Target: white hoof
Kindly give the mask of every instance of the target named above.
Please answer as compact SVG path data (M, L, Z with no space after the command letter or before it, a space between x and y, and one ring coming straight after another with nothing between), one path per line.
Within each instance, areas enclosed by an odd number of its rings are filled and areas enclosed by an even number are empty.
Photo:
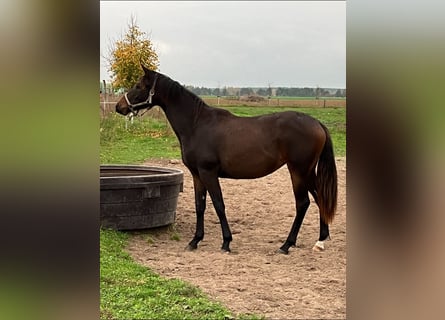
M324 243L323 241L317 241L313 248L312 249L313 251L317 251L318 252L323 251L325 250Z

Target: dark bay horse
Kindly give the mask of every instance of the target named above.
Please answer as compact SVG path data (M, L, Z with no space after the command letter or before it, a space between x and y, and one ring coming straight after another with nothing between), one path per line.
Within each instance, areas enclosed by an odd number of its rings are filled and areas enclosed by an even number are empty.
M306 114L290 111L252 117L238 117L223 109L208 106L197 96L186 89L177 82L162 74L143 67L144 73L136 85L121 98L116 105L116 111L123 115L158 105L162 108L180 143L183 162L193 176L197 220L195 234L187 248L194 251L204 236L204 215L207 191L209 193L221 224L223 239L222 250L229 253L232 236L226 216L223 198L218 178L249 179L262 177L271 173L286 164L290 173L296 204L296 216L287 239L278 251L287 254L291 246L295 246L298 232L310 203L309 192L319 207L320 219L320 235L314 249L324 250L323 241L330 237L328 225L332 220L336 211L337 199L337 174L332 143L328 130L322 123Z

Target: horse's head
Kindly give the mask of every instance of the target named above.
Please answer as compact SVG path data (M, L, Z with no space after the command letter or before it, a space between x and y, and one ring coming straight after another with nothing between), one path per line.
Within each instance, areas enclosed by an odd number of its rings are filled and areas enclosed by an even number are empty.
M155 89L158 76L156 72L151 71L145 67L141 63L141 66L144 71L144 75L140 77L137 83L118 101L116 105L116 112L117 112L123 115L126 115L131 112L135 114L142 109L148 109L152 108L155 104L152 99L155 93Z

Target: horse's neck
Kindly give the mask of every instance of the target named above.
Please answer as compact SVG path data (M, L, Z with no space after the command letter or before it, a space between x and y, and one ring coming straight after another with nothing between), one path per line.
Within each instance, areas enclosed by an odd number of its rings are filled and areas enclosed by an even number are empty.
M191 135L202 107L193 97L192 95L187 94L183 95L179 95L175 97L171 98L171 97L165 99L163 109L166 116L173 129L180 140L183 137L189 136Z

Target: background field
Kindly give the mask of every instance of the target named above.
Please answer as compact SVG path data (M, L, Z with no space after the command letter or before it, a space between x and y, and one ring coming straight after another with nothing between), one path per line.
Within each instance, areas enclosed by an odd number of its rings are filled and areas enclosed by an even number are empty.
M308 108L346 108L346 98L338 97L321 97L317 99L314 97L299 97L287 96L271 97L269 100L267 97L255 96L250 101L248 97L240 97L242 98L235 97L223 96L219 98L216 96L200 96L204 102L211 106L220 107L240 106L247 107L273 107ZM101 104L102 115L110 114L114 112L114 106L119 96L101 94L100 98Z

